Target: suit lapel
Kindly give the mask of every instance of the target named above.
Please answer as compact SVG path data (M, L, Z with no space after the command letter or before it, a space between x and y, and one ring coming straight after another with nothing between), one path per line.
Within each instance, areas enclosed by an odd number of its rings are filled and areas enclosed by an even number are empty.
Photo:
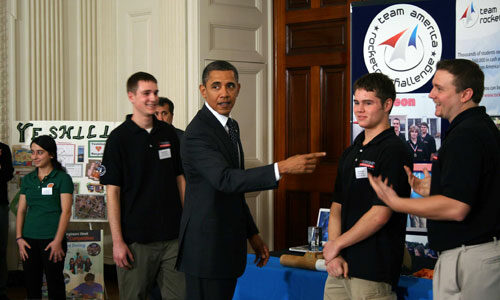
M200 117L209 125L213 128L213 131L219 140L218 143L222 145L225 151L224 155L229 161L234 168L239 168L238 158L235 155L232 147L234 147L227 132L226 131L219 121L204 104L200 112ZM243 152L240 144L240 153L244 153Z

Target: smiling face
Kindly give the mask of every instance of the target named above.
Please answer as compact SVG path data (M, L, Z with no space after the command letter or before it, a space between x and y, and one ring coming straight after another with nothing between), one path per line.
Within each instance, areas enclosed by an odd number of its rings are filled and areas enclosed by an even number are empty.
M214 70L209 73L208 79L205 85L200 85L200 91L203 97L211 108L221 115L229 116L230 113L236 101L236 99L239 93L240 85L235 79L233 71L222 71Z
M399 133L400 129L400 120L396 119L395 118L392 122L393 128L394 126L395 131Z
M392 101L389 98L382 106L382 101L376 96L376 92L368 91L361 89L357 89L354 94L354 103L353 108L356 119L361 127L365 129L372 129L378 127L386 126L388 123L388 115L392 105Z
M134 114L139 114L143 116L150 116L154 114L159 101L157 84L152 81L147 81L139 80L137 86L136 92L128 92L128 96L130 101L133 105L133 110Z
M421 125L420 127L422 135L423 136L425 137L426 136L428 132L428 128L424 125Z
M415 141L417 139L418 135L418 131L414 129L415 130L410 130L410 136L411 140Z
M433 100L435 104L435 116L446 119L451 122L462 110L463 103L466 91L457 92L456 87L453 82L454 76L446 70L437 70L432 81L433 88L429 94L429 98Z
M41 147L35 143L31 143L31 156L32 162L35 167L42 168L49 166L51 166L51 160L53 156L48 153L50 152L48 152Z

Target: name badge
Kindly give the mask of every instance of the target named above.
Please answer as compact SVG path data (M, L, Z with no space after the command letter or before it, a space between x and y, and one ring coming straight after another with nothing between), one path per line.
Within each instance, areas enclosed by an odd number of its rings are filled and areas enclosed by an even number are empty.
M42 188L42 195L52 195L52 187L44 187L46 188Z
M159 155L159 159L161 160L166 159L171 157L171 149L169 148L165 149L162 149L158 151Z
M355 170L356 179L359 179L368 178L368 176L367 167L356 167Z

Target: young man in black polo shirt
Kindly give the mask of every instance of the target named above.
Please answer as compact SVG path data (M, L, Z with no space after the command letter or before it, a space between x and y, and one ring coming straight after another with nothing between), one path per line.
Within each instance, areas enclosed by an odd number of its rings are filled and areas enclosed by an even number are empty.
M409 181L415 191L425 197L412 199L406 198L393 190L379 178L370 176L370 181L380 198L396 211L405 212L427 218L427 223L430 247L440 252L433 279L433 289L434 299L498 299L500 294L500 246L498 240L500 236L500 198L498 190L500 183L500 133L483 107L478 106L484 92L484 75L477 63L462 59L439 61L433 82L433 88L429 95L436 105L436 116L446 119L451 122L432 168L432 178L427 174L423 180L418 180L407 170Z
M377 299L397 299L393 289L398 281L402 263L405 237L405 229L406 215L394 212L378 199L368 181L368 174L381 175L388 179L398 192L410 196L410 187L405 178L404 165L411 166L411 157L404 143L389 125L389 115L396 95L393 83L387 76L379 73L371 73L359 78L354 85L354 113L359 125L365 129L355 140L352 146L345 150L340 160L336 179L328 229L329 239L323 250L329 275L325 285L324 299L365 299L367 295L377 296Z
M420 137L427 149L429 155L429 159L427 160L430 160L430 155L436 152L436 143L434 137L429 134L429 127L427 123L423 121L420 125L421 134Z
M184 299L185 291L185 283L184 274L174 270L178 249L178 237L185 183L179 153L179 142L174 129L171 125L157 120L154 115L158 100L157 80L149 73L139 72L132 75L127 82L128 97L133 106L133 114L127 116L126 120L111 133L106 143L102 165L100 182L106 185L107 193L108 216L113 242L113 257L117 267L120 299L145 299L155 280L157 282L165 299Z

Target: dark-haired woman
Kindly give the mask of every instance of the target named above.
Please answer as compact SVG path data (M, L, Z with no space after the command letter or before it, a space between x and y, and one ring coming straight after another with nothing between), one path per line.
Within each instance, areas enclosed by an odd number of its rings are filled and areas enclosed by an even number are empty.
M16 224L16 239L23 264L28 299L41 299L42 273L46 275L49 299L66 299L65 286L63 274L64 262L67 246L65 238L65 233L71 214L73 183L71 178L57 160L57 147L55 141L49 136L45 135L34 138L31 144L31 155L32 163L36 168L33 172L29 173L22 179Z

